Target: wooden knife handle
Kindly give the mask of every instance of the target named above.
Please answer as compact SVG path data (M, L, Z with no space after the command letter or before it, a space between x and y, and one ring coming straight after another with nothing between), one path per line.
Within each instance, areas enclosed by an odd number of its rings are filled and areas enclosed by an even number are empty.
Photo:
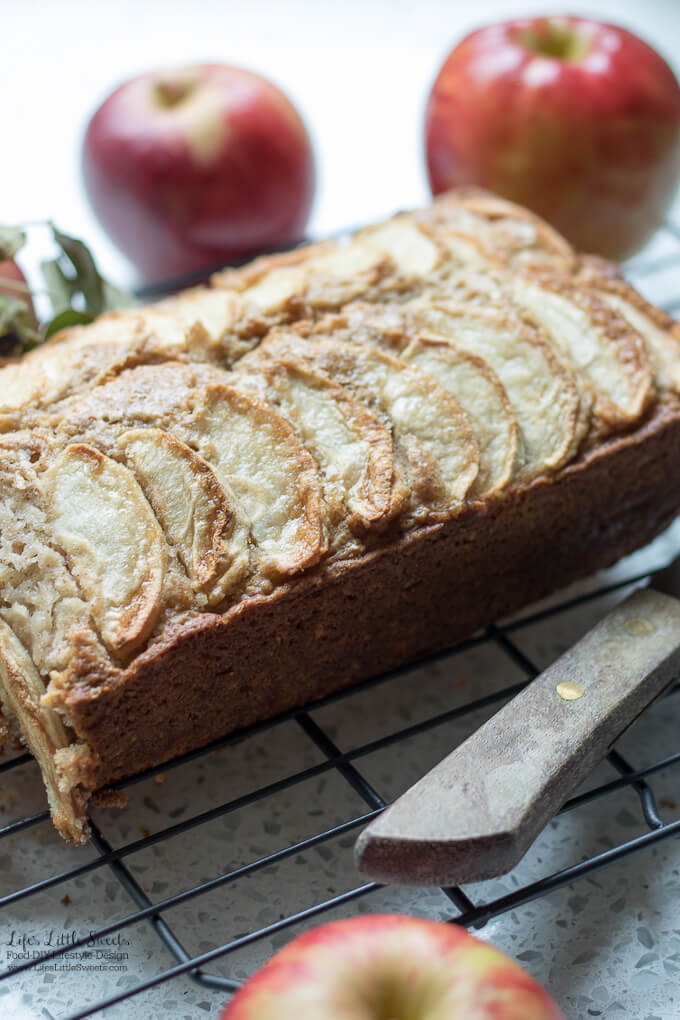
M540 831L638 714L680 675L680 600L643 588L621 603L579 642L378 817L359 837L355 856L361 872L379 882L444 886L489 878L506 872L521 858Z

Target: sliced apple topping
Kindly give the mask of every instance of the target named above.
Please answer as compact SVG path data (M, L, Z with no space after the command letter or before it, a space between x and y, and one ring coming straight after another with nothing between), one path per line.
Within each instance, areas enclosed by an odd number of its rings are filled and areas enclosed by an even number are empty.
M467 415L479 445L479 473L470 493L473 498L482 498L506 488L513 477L519 461L519 430L517 420L507 393L500 380L485 360L440 338L421 335L400 354L403 359L436 379L439 384L456 398Z
M570 269L575 262L575 253L567 241L541 218L513 203L481 190L472 189L443 196L435 201L430 208L415 214L417 218L433 225L436 233L443 230L466 234L478 239L489 252L516 267L539 263Z
M303 266L273 268L244 293L244 300L258 310L266 314L282 311L295 298L301 299L306 289L307 275Z
M326 549L323 525L321 483L315 462L297 437L291 425L272 408L248 395L225 385L211 385L206 388L204 405L196 415L197 443L203 456L213 467L219 481L233 491L249 522L252 536L257 546L259 569L268 576L293 575L317 562Z
M91 336L91 342L99 343L107 342L109 333L115 331L115 336L121 338L135 336L143 340L143 348L149 361L152 356L176 357L191 348L189 337L192 327L199 323L202 313L214 320L219 320L218 307L211 306L210 299L212 292L204 288L197 288L147 307L127 308L100 318L90 326L83 328L83 334ZM239 302L236 296L221 291L221 314L225 331L228 324L238 313ZM201 333L207 349L209 342L222 336L215 337L206 329ZM216 321L211 323L217 333L220 322ZM97 337L97 330L105 324L107 328L101 329L101 335Z
M190 333L193 328L198 327L206 348L211 345L219 348L220 343L238 318L242 312L242 302L235 293L219 288L198 287L183 292L160 303L157 307L177 316ZM197 341L194 346L199 346Z
M252 287L275 269L300 266L325 254L335 250L336 243L333 239L306 244L282 253L261 256L238 268L227 268L216 273L211 278L211 285L215 288L240 293Z
M55 537L68 556L73 573L91 605L92 614L106 647L121 656L134 651L150 633L160 610L167 549L161 529L138 483L128 469L87 444L70 444L43 475L43 483L51 505L50 514Z
M331 246L312 260L291 265L278 266L271 269L243 293L244 301L261 312L269 315L282 312L293 300L304 301L310 305L324 309L338 307L367 290L387 271L387 261L383 253L369 245L354 241Z
M121 432L138 426L159 428L199 451L213 470L232 507L238 506L238 527L248 527L260 549L259 566L272 574L292 574L317 561L324 548L318 473L314 463L288 423L272 409L225 386L231 376L212 366L170 362L160 365L142 366L125 373L69 405L63 427L67 435L95 443L114 455ZM159 455L172 460L175 472L181 472L192 493L196 494L196 463L192 468L165 442ZM234 574L228 570L213 593L217 599L221 584L227 587L236 579L241 567L241 531L233 533ZM151 481L143 481L154 507L170 497L170 493L161 494L158 482L151 499ZM183 564L193 563L194 546L184 550ZM209 490L200 486L202 506L205 510ZM199 541L208 540L211 528L194 537ZM289 522L284 521L287 507L292 515ZM210 412L206 408L206 393Z
M572 285L564 278L553 277L539 284L523 278L515 278L512 283L512 296L550 336L559 351L591 382L595 395L594 413L607 428L618 428L628 426L638 420L654 396L653 377L642 340L621 316L596 297Z
M59 715L52 709L43 706L42 701L45 690L44 682L25 648L5 621L0 619L0 696L5 712L18 720L25 741L41 769L53 821L56 828L63 837L73 843L85 843L88 832L85 810L87 795L62 781L55 763L55 752L70 744L70 737Z
M440 231L432 231L433 236L444 250L446 254L440 273L423 280L422 293L431 295L436 298L449 298L459 291L471 299L478 295L483 301L491 299L501 303L507 309L508 299L504 292L504 284L507 277L507 268L498 255L485 249L478 237L450 230ZM429 229L425 223L422 229Z
M8 364L0 369L0 414L8 415L30 405L39 404L44 394L49 391L49 381L41 364L41 357L35 358L37 351L26 354L21 361ZM69 363L65 362L63 366L63 378L62 387L56 386L58 395L70 384L72 372ZM2 431L14 424L10 421L6 426L3 422ZM55 364L60 363L57 357Z
M318 464L323 478L325 503L334 524L346 520L352 530L362 530L383 524L397 513L401 506L405 493L395 482L392 437L383 424L338 383L314 371L299 358L284 355L276 359L264 359L254 354L243 359L236 386L252 386L266 400L273 402L284 417L291 422Z
M124 345L139 339L143 336L139 311L133 307L103 314L89 325L72 327L59 332L52 337L30 357L35 357L39 353L58 347L63 351L96 346Z
M262 344L263 355L272 354L275 358L289 352L350 390L357 399L383 418L392 429L396 450L404 465L409 486L417 502L438 510L458 506L464 499L477 475L479 456L478 445L465 414L453 397L430 377L380 350L315 336L306 341L293 333L281 333Z
M207 360L220 355L223 346L222 341L243 310L242 302L236 294L223 290L213 290L203 287L185 291L161 302L142 308L129 308L100 317L91 325L80 329L81 342L91 345L109 344L113 342L130 344L134 341L140 353L140 362L174 358L190 354L198 360Z
M651 309L645 308L645 303L641 299L634 301L629 297L625 298L616 293L601 290L597 292L601 298L627 320L636 332L644 339L657 385L680 392L680 338L673 328L662 328L650 314Z
M139 359L138 352L143 342L142 333L126 319L112 315L103 317L91 325L62 332L48 342L25 355L20 361L9 364L0 369L0 412L12 412L26 407L47 405L96 382L117 366L124 366Z
M338 308L369 290L385 277L393 273L394 265L391 259L373 246L361 243L357 238L349 241L339 242L334 250L316 260L314 271L309 273L306 295L306 302L316 309L329 309Z
M72 635L92 631L89 608L69 569L63 552L55 547L47 516L48 504L41 489L36 468L50 456L51 446L32 434L18 432L4 439L0 451L0 588L3 594L0 614L25 646L39 671L46 673L66 668L72 651Z
M479 309L444 304L430 305L415 303L411 307L415 325L426 332L453 340L459 347L471 351L489 364L499 378L508 395L520 429L523 458L522 476L527 479L556 470L573 456L583 436L587 420L578 389L570 373L563 368L547 343L514 318Z
M583 256L579 261L578 280L625 319L636 332L643 338L654 374L656 384L660 387L680 391L680 326L666 313L650 304L628 284L613 265L595 256Z
M400 216L378 225L366 228L357 234L357 239L380 250L391 258L400 273L406 276L424 277L435 270L442 260L442 249L424 233L417 223L407 216Z
M129 430L120 436L119 445L126 458L126 462L139 482L167 538L177 549L194 589L206 594L208 606L218 604L246 573L249 560L248 529L241 518L233 496L228 495L218 481L211 466L194 451L168 433L155 428Z
M399 304L373 304L358 302L349 306L342 315L318 324L317 330L321 334L333 324L336 338L350 342L374 345L395 355L433 377L437 383L454 396L467 416L479 443L479 473L469 494L477 498L496 492L508 485L520 463L519 426L507 393L499 378L486 361L448 339L427 335L415 328L407 306Z
M0 368L0 413L10 414L27 407L44 407L103 383L127 368L175 358L208 361L230 356L229 342L225 338L231 325L242 311L242 303L237 295L221 290L198 289L146 309L127 309L102 316L90 325L64 331L17 362Z

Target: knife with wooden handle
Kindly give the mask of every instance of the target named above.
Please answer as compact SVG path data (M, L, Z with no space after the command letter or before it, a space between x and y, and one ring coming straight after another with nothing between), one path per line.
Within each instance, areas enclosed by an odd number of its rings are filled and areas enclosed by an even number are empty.
M616 607L582 639L374 820L359 836L354 852L361 873L381 883L445 886L487 879L508 872L521 858L543 828L639 714L680 677L680 599L680 558L652 577L652 586L637 591Z

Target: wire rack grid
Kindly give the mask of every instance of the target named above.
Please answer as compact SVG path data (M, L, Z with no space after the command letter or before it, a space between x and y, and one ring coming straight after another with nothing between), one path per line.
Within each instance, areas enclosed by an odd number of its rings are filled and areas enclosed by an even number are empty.
M410 740L439 731L455 744L456 727L476 728L481 714L488 716L538 674L542 665L517 635L542 624L550 625L576 611L622 597L632 585L644 584L649 574L648 564L644 570L603 575L534 609L430 659L263 723L118 784L129 792L171 776L166 788L187 770L226 749L223 762L248 740L254 747L269 746L279 732L296 730L315 750L315 760L291 771L281 758L281 773L235 797L221 796L221 784L187 816L154 829L154 801L145 796L137 814L146 820L139 839L106 834L113 812L93 813L91 851L85 861L57 843L49 852L50 867L30 881L18 881L14 869L4 867L6 892L0 897L3 918L8 922L21 907L24 916L39 917L43 895L73 888L89 875L104 872L122 894L123 908L116 919L79 933L77 925L67 937L44 939L38 952L16 953L0 975L0 993L38 968L68 969L78 952L94 954L93 946L130 944L124 935L141 924L165 948L167 964L99 995L95 966L86 1003L59 1017L68 1020L110 1015L116 1005L127 1011L119 1015L139 1016L134 1004L143 993L184 976L200 987L220 993L200 1005L210 1012L242 983L236 966L230 975L229 961L260 944L265 956L271 944L288 938L291 930L345 910L371 909L381 889L373 883L351 881L346 888L298 905L293 891L288 911L227 937L214 928L211 943L189 950L170 915L179 908L245 881L256 896L260 876L271 868L301 860L312 851L325 852L330 871L351 856L351 844L361 828L383 809L390 798L363 765L385 749L398 756ZM616 839L599 851L589 847L582 859L552 871L551 861L540 878L517 878L512 889L500 893L491 883L441 890L447 908L438 914L469 928L481 929L489 922L596 873L680 833L680 817L670 818L651 785L651 777L680 765L680 752L648 757L644 766L637 765L619 749L612 749L607 760L613 775L603 781L600 776L563 806L562 815L625 790L635 793L643 824L631 838ZM299 839L284 838L257 857L225 867L159 897L149 893L149 872L135 866L135 860L151 860L151 869L162 867L162 848L181 837L195 849L200 862L203 834L212 823L253 812L267 818L272 802L296 789L308 789L310 781L325 782L331 777L352 791L354 808L348 816ZM491 648L513 683L503 682L472 697L464 690L450 707L438 710L344 750L323 717L334 705L355 721L363 713L361 698L428 668L441 676L456 677L467 654ZM629 278L671 313L680 307L680 297L670 284L680 269L680 230L667 223L643 255L629 265ZM0 829L0 863L5 845L15 860L31 830L51 831L46 809L26 813L15 804L14 818ZM38 787L37 773L27 753L0 762L0 783L7 784L12 775L30 767L30 783ZM20 935L2 923L12 945ZM44 1003L36 1015L54 1017ZM411 684L409 697L418 700L418 687ZM71 898L63 896L65 920Z

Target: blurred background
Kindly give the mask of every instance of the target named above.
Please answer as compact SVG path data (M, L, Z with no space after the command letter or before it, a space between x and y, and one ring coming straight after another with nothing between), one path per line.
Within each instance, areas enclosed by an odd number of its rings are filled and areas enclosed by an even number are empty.
M133 280L133 269L106 238L87 205L80 177L79 158L81 138L89 115L120 80L154 68L204 61L231 62L263 73L284 89L300 110L311 133L317 157L318 183L308 233L317 236L384 216L394 210L424 202L429 194L423 158L422 126L425 101L440 64L454 43L473 27L500 18L543 12L582 13L615 21L644 36L680 72L680 5L677 0L605 0L592 3L515 0L481 0L477 2L381 0L193 0L118 0L114 3L1 1L4 86L2 109L3 152L0 221L7 223L51 217L70 232L86 238L106 275L126 286Z

